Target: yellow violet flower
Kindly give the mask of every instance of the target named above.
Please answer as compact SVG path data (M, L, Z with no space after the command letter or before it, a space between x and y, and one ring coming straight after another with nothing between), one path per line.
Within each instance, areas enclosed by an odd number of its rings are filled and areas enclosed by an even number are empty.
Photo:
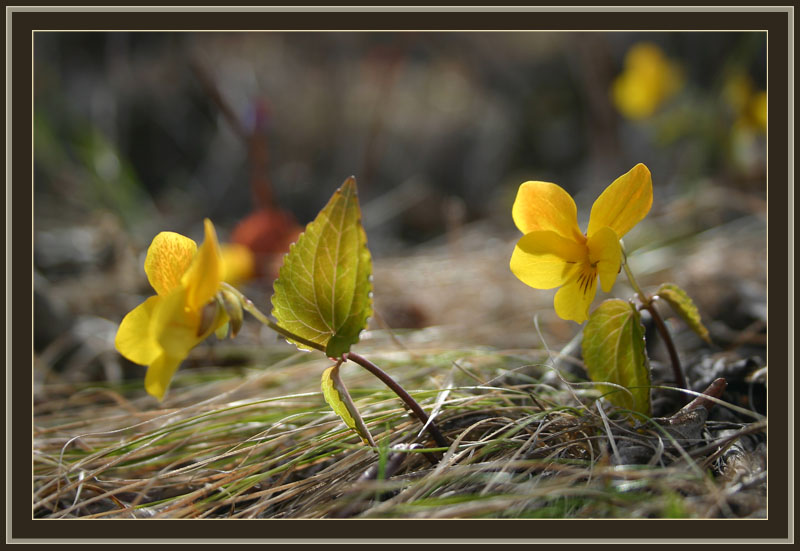
M577 220L577 207L571 196L561 187L550 182L530 181L521 185L512 208L512 216L517 228L525 235L518 241L510 261L510 270L525 284L538 289L561 288L555 293L554 306L559 317L581 323L588 318L588 311L596 293L596 281L598 277L604 292L610 292L620 271L622 254L619 239L646 216L652 206L652 182L650 172L644 164L638 164L605 189L592 206L587 232L581 233Z
M683 82L682 72L679 66L665 57L660 48L652 43L643 42L635 45L626 54L623 73L618 76L613 83L611 92L615 105L624 116L634 120L646 118L653 114L660 105L679 90Z
M149 298L126 315L120 324L115 341L117 350L132 362L148 366L145 378L145 387L148 393L161 400L165 394L173 375L190 350L227 322L229 317L217 298L224 273L218 241L214 227L209 219L204 221L205 239L199 249L192 239L173 232L161 232L153 240L148 250L144 265L148 280L157 294Z

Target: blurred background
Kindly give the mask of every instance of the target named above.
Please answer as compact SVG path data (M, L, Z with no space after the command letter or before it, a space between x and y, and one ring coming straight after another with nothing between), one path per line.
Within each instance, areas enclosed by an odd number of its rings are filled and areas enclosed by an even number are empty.
M583 229L593 200L609 183L641 161L652 170L655 206L646 220L625 238L632 266L644 284L677 283L692 293L720 349L746 347L760 353L766 346L766 33L367 33L36 33L34 37L34 342L38 380L103 381L143 377L144 368L129 365L113 351L114 334L121 317L152 293L142 268L147 247L158 231L172 230L202 241L202 219L211 217L231 257L242 260L241 286L268 313L272 279L289 244L350 174L357 178L365 228L374 260L375 314L370 329L420 329L476 346L561 348L579 328L554 316L551 292L529 289L510 273L507 263L519 234L510 217L517 186L527 180L555 181L575 197ZM250 321L238 342L261 345L277 341ZM612 294L630 296L622 277Z

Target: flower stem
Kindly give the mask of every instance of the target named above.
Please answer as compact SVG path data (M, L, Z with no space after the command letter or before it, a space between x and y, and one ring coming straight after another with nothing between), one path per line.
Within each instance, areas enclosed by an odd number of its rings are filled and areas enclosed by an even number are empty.
M443 436L434 422L429 420L428 416L419 404L394 380L376 365L365 358L353 352L348 352L343 355L342 359L349 360L362 366L388 386L411 410L427 428L428 431L436 442L438 446L448 448L449 444ZM225 287L233 292L240 298L243 308L251 314L259 321L288 339L317 350L326 353L325 347L318 343L300 337L281 327L262 312L246 297L239 291L230 285L223 283Z
M622 265L626 273L628 279L630 283L643 305L645 306L649 305L652 300L650 296L646 295L641 289L635 279L633 275L627 262L627 256L623 248L623 261Z
M235 294L241 300L243 309L247 311L259 321L270 328L288 339L299 343L303 345L320 351L326 353L325 347L318 343L305 339L286 330L279 326L257 308L254 303L234 287L223 282L223 286Z
M363 367L387 385L391 390L397 394L427 428L428 431L436 442L438 446L448 448L449 444L433 421L429 420L428 416L418 403L395 381L387 374L377 366L365 358L353 352L349 352L344 355L345 359L355 362Z
M622 246L623 260L622 265L630 283L637 295L641 303L643 308L649 312L655 324L657 330L665 344L670 358L676 383L681 389L689 389L681 366L679 357L672 338L666 325L654 305L653 297L645 294L639 286L634 277L627 262L627 254Z
M688 389L687 383L683 373L677 352L670 334L663 320L651 301L650 303L644 305L650 314L654 321L657 329L663 340L667 348L671 361L676 382L679 387L684 389Z

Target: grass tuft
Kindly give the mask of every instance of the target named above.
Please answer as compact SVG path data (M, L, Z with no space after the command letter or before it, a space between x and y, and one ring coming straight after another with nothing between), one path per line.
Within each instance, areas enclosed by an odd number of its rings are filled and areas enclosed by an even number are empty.
M428 412L434 411L436 424L452 445L438 449L398 398L355 364L343 365L342 376L378 446L371 450L332 413L320 394L319 379L329 360L288 352L280 345L267 363L262 360L237 368L181 369L166 400L159 406L135 384L92 386L50 384L39 389L34 420L34 517L49 518L688 518L761 516L765 505L764 487L754 470L731 477L719 447L741 434L763 431L758 421L727 425L717 434L711 430L698 452L658 437L658 431L607 404L599 408L595 388L555 377L540 353L441 346L419 338L400 349L387 336L377 331L358 348L402 384ZM620 462L628 449L650 458L640 464ZM434 451L442 457L434 466L427 458Z

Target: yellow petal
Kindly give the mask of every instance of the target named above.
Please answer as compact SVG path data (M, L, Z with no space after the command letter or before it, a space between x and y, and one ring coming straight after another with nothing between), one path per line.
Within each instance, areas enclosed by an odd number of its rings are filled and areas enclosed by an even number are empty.
M175 358L165 355L160 355L148 368L145 377L145 388L148 393L160 400L162 400L169 386L173 376L177 370L183 358Z
M553 231L564 237L578 241L583 239L577 220L577 208L573 199L564 189L554 183L535 181L530 181L522 184L519 189L514 203L512 207L512 217L517 227L522 233L526 234L536 231Z
M595 266L601 282L601 286L604 292L610 292L614 284L621 267L621 249L617 235L611 228L605 227L595 232L588 240L587 244L589 251L590 264Z
M192 239L173 232L161 232L153 240L148 250L144 266L148 279L151 285L159 295L166 295L179 286L182 277L191 264L197 248L196 244Z
M587 319L590 306L596 294L596 274L592 271L581 270L575 272L575 276L555 293L554 305L557 315L563 319L570 320L581 323Z
M158 295L149 298L126 315L121 322L115 338L115 345L120 354L135 363L142 365L148 365L162 353L161 347L153 337L151 326L154 310L161 299Z
M255 272L255 262L254 255L249 247L236 243L230 243L222 246L221 251L223 270L223 280L228 283L235 286L242 282L252 278Z
M542 289L549 289L562 285L568 279L570 271L578 264L585 263L588 258L588 251L586 245L564 237L553 231L535 231L525 235L519 240L511 257L510 266L511 271L522 281L533 288Z
M209 219L205 219L205 238L189 268L181 280L182 285L188 289L187 306L192 310L198 310L213 298L219 288L222 278L222 266L219 245L214 227Z
M154 336L166 355L172 358L181 360L186 357L189 353L206 335L198 335L203 312L189 309L186 305L188 290L180 287L164 298L158 304L153 313L152 329Z
M626 233L646 216L652 206L652 183L650 171L645 165L640 163L633 167L630 171L616 179L611 185L607 187L594 203L591 211L587 234L590 238L599 229L607 226L615 232L618 238L622 238Z

